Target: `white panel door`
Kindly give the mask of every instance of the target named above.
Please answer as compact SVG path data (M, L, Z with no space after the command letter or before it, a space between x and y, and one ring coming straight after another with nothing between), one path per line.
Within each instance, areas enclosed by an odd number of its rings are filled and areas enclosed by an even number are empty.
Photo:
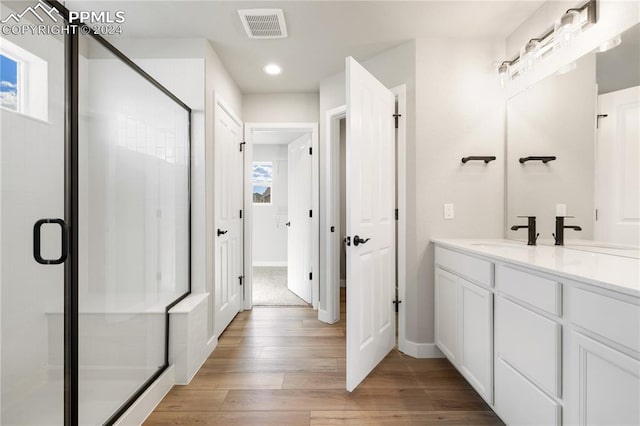
M352 391L395 345L395 311L393 303L395 291L395 134L394 124L395 96L350 56L346 61L346 113L347 117L346 190L346 231L351 240L347 253L347 390Z
M241 308L243 296L239 278L243 275L243 228L240 214L243 204L243 155L239 148L242 141L242 125L219 104L216 104L215 123L215 225L214 233L215 243L215 335L219 336L229 324Z
M288 236L287 240L288 246L288 289L310 304L312 295L310 273L312 273L311 256L312 226L312 218L310 214L312 207L312 158L310 154L311 140L310 135L305 135L288 144Z
M607 116L598 119L596 158L596 170L595 203L598 214L594 229L595 240L640 246L640 86L630 88L598 96L598 114Z

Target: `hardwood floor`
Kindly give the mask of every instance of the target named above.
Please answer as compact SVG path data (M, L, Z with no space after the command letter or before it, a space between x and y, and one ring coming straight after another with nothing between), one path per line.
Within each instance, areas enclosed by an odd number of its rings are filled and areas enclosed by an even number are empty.
M343 302L340 322L331 326L317 321L317 313L310 308L257 307L239 314L223 334L216 349L189 385L174 387L147 420L146 425L375 425L381 424L442 425L499 425L503 424L446 359L414 359L394 350L385 359L352 394L345 390L345 318Z

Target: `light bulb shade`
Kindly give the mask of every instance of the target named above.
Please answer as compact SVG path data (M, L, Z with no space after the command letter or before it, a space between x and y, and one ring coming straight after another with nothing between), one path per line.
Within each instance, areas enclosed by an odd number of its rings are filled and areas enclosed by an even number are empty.
M569 10L555 23L553 36L554 46L554 50L559 50L567 48L571 43L572 40L580 33L581 29L579 24L580 20L580 13L577 11Z
M537 40L531 40L521 49L520 58L520 64L521 62L520 71L523 72L527 72L532 71L535 67L537 63L540 56L539 51L540 42Z

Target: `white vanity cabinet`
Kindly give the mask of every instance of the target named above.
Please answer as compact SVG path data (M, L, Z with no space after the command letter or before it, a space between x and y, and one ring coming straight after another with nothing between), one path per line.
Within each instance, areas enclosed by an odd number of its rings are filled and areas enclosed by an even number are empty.
M616 278L602 283L580 276L569 276L564 269L567 265L574 270L580 261L589 266L598 265L594 273L601 274L609 259L586 253L551 247L517 247L510 252L492 241L484 244L446 240L446 244L436 241L435 260L435 342L445 355L508 425L640 425L640 262L636 259L612 259L617 277L629 277L618 288Z
M640 332L640 302L635 298L606 294L572 286L569 290L567 308L569 320L567 327L564 364L565 408L565 424L576 425L640 425Z
M478 279L490 286L492 282L492 266L490 262L439 249L436 256L438 260L435 283L435 334L436 344L483 398L490 404L493 402L493 294L488 287L473 283L468 279ZM462 268L463 273L455 274L442 268L455 271L457 264L466 264L467 268Z

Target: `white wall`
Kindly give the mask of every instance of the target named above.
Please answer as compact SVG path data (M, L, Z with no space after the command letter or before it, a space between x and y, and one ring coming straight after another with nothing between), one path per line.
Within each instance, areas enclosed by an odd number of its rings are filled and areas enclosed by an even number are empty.
M416 114L417 120L415 157L407 156L415 159L416 175L416 246L414 252L408 251L409 256L414 256L417 263L417 286L407 291L407 301L418 301L407 305L408 338L417 342L433 342L434 251L430 239L434 237L483 237L496 238L503 237L504 208L504 105L500 88L495 76L494 63L503 53L501 46L491 40L449 39L421 39L416 41ZM496 155L498 160L487 165L482 162L461 163L461 157L470 155ZM443 203L453 203L455 207L455 220L443 220Z
M267 123L290 122L319 122L319 93L285 93L283 94L245 94L243 98L243 118L246 123Z
M287 228L285 224L288 220L287 216L288 208L288 144L256 144L253 148L253 162L264 161L272 162L273 170L271 198L271 204L253 204L253 245L253 266L285 266L287 262Z

